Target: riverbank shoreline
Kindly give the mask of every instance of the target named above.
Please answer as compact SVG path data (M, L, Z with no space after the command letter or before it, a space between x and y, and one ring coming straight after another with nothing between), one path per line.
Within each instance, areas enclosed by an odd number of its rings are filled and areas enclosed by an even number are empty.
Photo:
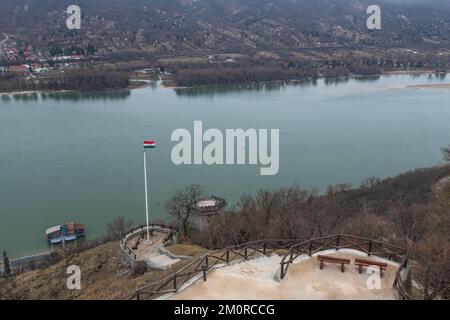
M18 96L32 95L37 94L50 94L71 93L87 93L91 92L97 93L114 91L114 92L127 90L140 89L145 88L150 86L153 81L151 80L146 81L139 79L132 81L135 79L130 79L131 84L127 87L122 89L106 90L89 91L69 90L30 90L22 91L4 92L0 92L0 97L9 96L9 97Z
M315 80L328 79L326 80L336 79L368 77L400 75L407 75L416 76L430 74L437 74L438 72L434 70L400 70L396 71L384 71L378 74L368 75L354 74L346 76L340 76L328 78L320 76L316 79L311 78L283 80L275 80L252 82L236 84L224 85L222 86L230 86L250 84L277 83L275 82L305 82ZM148 87L153 83L158 83L161 88L178 90L185 89L201 88L214 87L212 86L178 86L171 80L158 80L136 79L130 79L130 85L127 87L119 90L127 90L140 89ZM73 90L28 90L24 91L0 92L0 97L7 96L23 95L44 94L67 93L82 93L85 91ZM419 84L417 85L406 86L409 88L417 89L422 88L430 88L430 87L442 89L450 89L450 84ZM99 92L118 91L118 90L94 90L93 92Z
M422 89L450 89L450 83L442 83L440 84L425 84L411 85L407 86L407 88L412 89L417 89L415 90Z
M328 77L321 75L317 78L294 79L286 80L274 80L253 82L249 82L236 84L222 85L217 87L230 87L242 85L273 83L281 82L288 83L293 83L306 82L316 80L337 80L341 79L350 78L355 79L365 77L397 76L405 75L416 76L434 74L438 74L439 72L432 70L401 70L397 71L384 71L378 74L369 75L355 74L350 75L346 76ZM171 80L164 80L160 82L160 87L167 89L171 89L178 90L187 89L204 88L215 87L214 85L202 86L204 85L194 86L178 86ZM406 86L407 88L417 86L419 87L424 86L428 86L428 84L421 84L417 85ZM434 86L434 84L430 84L430 86ZM438 86L442 84L435 84Z

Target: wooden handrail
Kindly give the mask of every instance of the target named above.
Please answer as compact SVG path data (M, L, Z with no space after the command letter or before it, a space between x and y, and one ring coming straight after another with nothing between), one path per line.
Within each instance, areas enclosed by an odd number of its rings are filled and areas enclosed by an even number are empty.
M204 268L198 268L206 264L206 273L213 268L220 262L227 262L223 257L228 255L228 263L236 259L236 257L245 258L245 251L247 251L247 258L251 256L257 252L262 253L261 248L266 248L266 252L269 253L281 249L286 249L299 240L293 239L271 239L269 240L258 240L221 249L205 254L197 259L194 260L171 275L165 278L145 286L138 287L134 295L138 298L143 295L148 295L152 296L162 291L162 289L169 283L175 281L172 279L183 276L187 276L185 280L177 283L176 287L179 288L190 279L199 274L205 272ZM209 263L209 259L215 259L214 263ZM274 250L268 250L269 247L274 247ZM230 259L230 253L235 254ZM159 289L153 290L151 289L156 287ZM194 269L191 271L187 270Z
M409 252L404 248L392 244L388 244L378 240L374 240L362 237L354 236L343 234L337 234L335 235L327 236L316 239L307 240L296 244L291 247L280 263L281 268L280 271L280 278L283 279L287 272L289 265L299 256L303 254L311 255L322 250L322 249L326 247L337 250L347 248L358 250L364 252L370 256L370 255L374 254L382 256L387 256L391 259L398 256L403 257ZM323 245L313 250L314 245L318 244ZM368 250L364 249L364 245L368 245ZM380 250L380 252L373 251L375 249ZM323 241L330 240L328 243ZM395 249L397 251L389 250L391 249ZM345 242L350 244L344 245Z
M396 276L396 282L401 281L400 276L400 270L403 269L407 262L408 251L404 248L377 240L342 234L337 234L309 240L289 239L280 239L258 240L219 249L205 254L186 265L167 277L147 285L141 286L136 289L133 298L139 299L144 295L149 298L169 292L176 292L186 283L193 278L202 274L206 280L206 273L211 270L219 263L227 263L239 259L247 259L256 253L265 254L269 254L277 250L286 249L289 251L283 257L280 263L280 278L283 279L287 272L289 265L299 256L303 254L311 255L326 248L337 249L350 248L364 252L369 255L375 254L376 250L380 250L381 255L385 255L391 258L401 256L402 262ZM164 289L171 283L171 289ZM368 246L366 251L363 246ZM179 282L177 278L183 278ZM214 260L211 264L210 260Z

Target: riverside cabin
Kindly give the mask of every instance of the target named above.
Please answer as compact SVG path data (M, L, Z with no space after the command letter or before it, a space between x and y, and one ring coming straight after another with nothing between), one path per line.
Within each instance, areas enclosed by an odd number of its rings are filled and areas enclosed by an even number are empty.
M60 244L66 242L74 241L81 237L85 237L85 227L83 224L71 222L72 223L68 223L61 225L55 226L46 230L46 238L49 244Z

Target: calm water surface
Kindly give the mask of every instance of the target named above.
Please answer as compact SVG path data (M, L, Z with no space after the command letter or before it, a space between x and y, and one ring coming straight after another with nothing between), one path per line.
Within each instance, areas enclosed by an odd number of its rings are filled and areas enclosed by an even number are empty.
M232 204L244 193L251 193L260 188L275 188L296 183L308 188L347 182L357 185L368 176L387 177L419 167L431 166L440 162L440 147L450 143L450 89L407 89L409 84L450 82L450 77L411 76L403 75L353 79L336 82L281 85L271 84L247 87L172 90L156 86L119 93L37 95L25 98L0 98L0 250L5 249L14 254L26 251L45 249L44 231L47 227L70 221L86 223L90 239L103 234L107 223L117 216L125 216L137 223L145 222L143 176L142 139L155 139L158 143L157 149L150 151L149 190L152 219L165 218L164 204L175 191L192 183L200 183L208 194L223 196ZM259 166L190 166L178 167L172 164L170 154L173 145L170 140L171 131L178 128L192 129L194 120L202 120L205 128L280 128L280 170L277 176L259 176Z

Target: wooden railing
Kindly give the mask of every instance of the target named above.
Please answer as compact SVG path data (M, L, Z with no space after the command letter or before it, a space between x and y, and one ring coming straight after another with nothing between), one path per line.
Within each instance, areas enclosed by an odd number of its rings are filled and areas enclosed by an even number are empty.
M218 250L204 255L196 259L173 274L168 277L148 285L138 287L134 295L128 298L138 300L143 298L150 299L155 298L160 295L170 293L175 293L184 285L191 281L195 281L201 275L206 282L207 272L211 270L216 266L220 264L229 263L241 260L246 260L256 255L268 255L279 250L286 250L299 241L299 240L288 239L282 240L263 240L250 242Z
M333 235L305 241L296 244L289 248L289 253L284 256L281 262L280 278L283 279L287 272L289 265L298 257L305 254L310 256L317 252L329 249L339 250L340 249L354 249L364 252L369 256L374 255L394 261L400 264L407 255L407 250L398 246L371 239L348 235L336 234L338 235Z
M409 257L409 253L407 254L406 254L397 271L393 286L397 291L399 295L402 300L410 300L412 299L411 294L405 285L407 279L403 279L402 275L402 271L406 269L408 264Z
M298 243L291 247L286 255L282 258L280 272L280 278L282 279L286 276L289 265L298 257L305 254L310 256L317 252L329 249L333 249L337 251L341 249L352 249L364 252L369 256L373 255L384 258L399 263L399 269L397 270L393 286L399 294L401 299L409 300L410 298L404 287L404 279L402 279L401 272L407 267L409 256L408 250L399 246L371 239L348 235L338 234L315 239L309 240Z
M402 299L410 299L401 292L403 282L400 275L400 271L407 266L408 256L408 251L401 247L375 240L354 236L338 234L310 240L287 239L277 240L263 240L250 242L218 250L204 255L194 260L171 275L159 281L143 286L137 288L134 294L127 299L152 299L164 294L175 293L184 285L190 281L194 281L202 277L206 281L207 277L207 273L219 264L226 264L242 260L246 260L256 255L269 255L274 252L282 250L287 251L280 262L280 280L285 277L289 266L298 257L305 254L310 256L318 252L329 249L339 250L342 249L352 249L364 252L369 256L374 255L381 257L400 263L400 267L395 279L394 288L400 288L399 293Z

